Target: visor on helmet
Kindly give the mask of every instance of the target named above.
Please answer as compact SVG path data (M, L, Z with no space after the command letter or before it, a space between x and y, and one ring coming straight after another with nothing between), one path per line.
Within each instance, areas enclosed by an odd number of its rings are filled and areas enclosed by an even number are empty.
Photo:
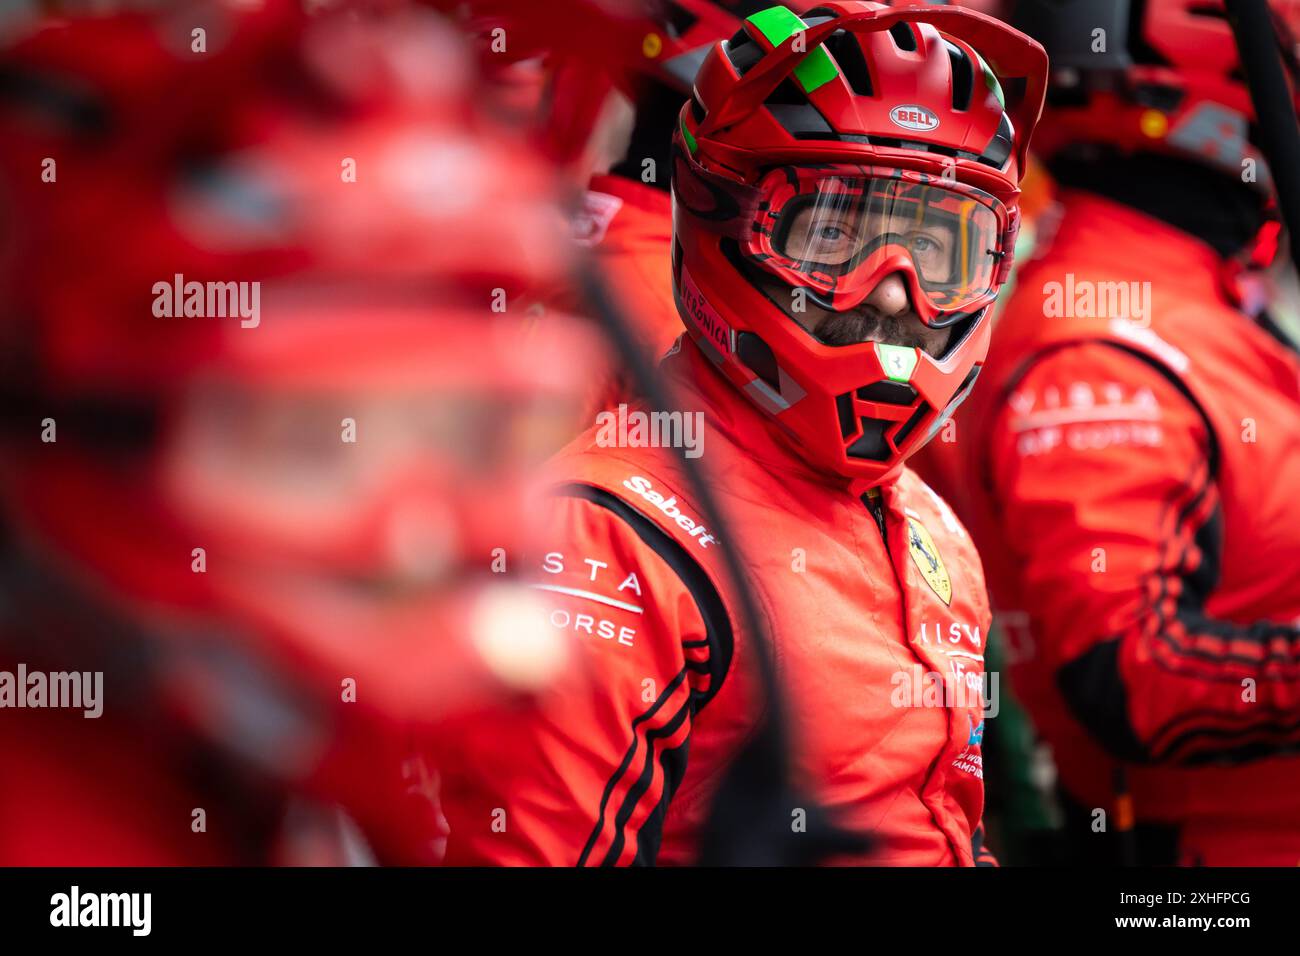
M906 170L857 167L781 167L769 171L759 182L760 199L745 251L751 259L792 286L805 287L827 308L845 310L858 306L887 274L902 272L907 279L918 314L930 326L941 327L986 304L995 291L1006 214L996 198L965 185Z

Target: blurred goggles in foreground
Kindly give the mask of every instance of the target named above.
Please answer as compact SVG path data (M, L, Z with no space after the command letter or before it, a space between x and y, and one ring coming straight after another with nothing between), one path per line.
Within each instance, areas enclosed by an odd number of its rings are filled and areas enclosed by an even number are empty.
M944 327L987 303L997 288L1007 214L998 199L971 186L908 170L852 166L786 167L769 170L757 184L761 196L743 250L748 257L793 287L805 287L820 306L840 311L857 307L888 274L901 273L909 286L914 307L927 326Z

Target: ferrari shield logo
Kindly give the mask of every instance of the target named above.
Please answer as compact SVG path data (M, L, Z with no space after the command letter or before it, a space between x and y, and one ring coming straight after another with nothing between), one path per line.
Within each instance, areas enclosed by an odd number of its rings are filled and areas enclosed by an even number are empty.
M926 528L916 519L908 517L909 551L913 561L930 587L946 605L950 604L952 591L950 578L939 552Z

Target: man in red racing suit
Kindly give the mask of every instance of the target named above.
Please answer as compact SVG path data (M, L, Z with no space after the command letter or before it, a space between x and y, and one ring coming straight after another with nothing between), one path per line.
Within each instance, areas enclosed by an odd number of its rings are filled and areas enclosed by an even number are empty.
M760 719L748 634L737 632L734 597L721 569L714 535L700 520L672 450L601 448L594 428L560 457L552 544L538 562L550 623L578 641L592 672L543 692L543 722L500 727L515 779L528 782L503 791L494 786L501 742L465 747L479 764L444 782L444 808L452 831L446 862L550 865L655 862L688 864L721 771ZM860 484L832 483L799 460L782 434L734 392L688 339L665 363L682 387L683 407L704 411L708 425L702 446L726 482L720 490L748 561L745 571L775 637L780 674L794 713L798 770L844 827L877 836L884 852L861 862L913 865L970 865L981 855L979 830L983 793L979 738L984 713L978 687L966 707L922 706L922 694L979 681L989 618L981 567L968 538L941 500L907 469L870 499ZM925 675L954 675L954 680L930 685Z
M1300 862L1300 590L1293 570L1300 547L1300 354L1270 316L1272 293L1259 267L1276 247L1277 223L1267 222L1268 170L1252 141L1258 122L1246 91L1228 22L1185 0L1115 7L1133 25L1131 49L1100 58L1080 39L1079 24L1094 22L1096 4L1026 2L1017 11L1076 87L1048 105L1038 143L1061 189L1062 217L1042 256L1022 270L998 324L991 362L957 424L967 492L952 499L980 544L1010 646L1011 679L1055 755L1065 804L1067 840L1077 859L1113 863L1295 866ZM1295 4L1272 4L1285 62L1292 64L1300 16ZM1150 82L1165 88L1158 102L1142 94Z
M1065 793L1088 815L1075 826L1086 841L1103 808L1119 828L1148 823L1178 832L1141 831L1142 858L1230 865L1300 864L1300 757L1287 755L1300 739L1300 594L1294 572L1300 527L1294 491L1300 483L1300 358L1294 348L1242 313L1224 294L1218 254L1199 239L1125 206L1083 192L1066 193L1060 232L1046 256L1026 267L997 329L999 354L963 415L961 445L973 455L968 518L985 555L1011 647L1013 682L1054 751ZM1149 288L1149 326L1117 316L1043 318L1044 294L1073 289Z
M722 548L737 548L787 698L797 786L842 828L871 837L872 850L833 862L966 866L993 862L983 845L981 741L987 704L982 670L989 615L980 560L953 513L902 461L938 429L987 348L987 309L1006 273L969 262L980 287L930 286L955 261L938 255L960 234L978 255L1009 255L1024 140L997 139L999 129L1027 138L1041 105L1046 62L1038 46L1004 25L968 11L837 2L809 24L779 6L749 19L741 36L714 48L697 77L698 100L683 110L675 151L674 292L688 331L661 366L677 407L653 413L643 406L606 412L555 461L547 550L530 558L550 622L580 647L587 668L541 693L538 718L479 727L462 742L465 755L443 785L448 864L603 865L694 862L720 777L762 721L764 699L754 662L756 636L743 623L737 584L724 570ZM918 105L904 116L915 125L944 110L934 141L987 157L940 179L946 154L919 149L889 150L890 172L866 139L875 108L832 64L865 58L877 75L899 74ZM764 100L761 84L790 76L829 117L836 97L867 100L843 122L842 167L779 165L800 147L766 108L731 107ZM781 215L800 236L796 267L852 258L857 301L820 300L805 314L786 305L799 277L776 271L775 256L743 251L740 265L727 258L728 237L759 235L759 219ZM724 541L701 513L677 450L705 459L731 539ZM963 36L997 46L999 67L1024 65L1023 99L1013 102ZM748 143L754 168L728 180L713 161L715 149ZM751 196L768 191L727 223L698 205L704 195ZM800 68L802 30L812 50L839 28L819 78ZM952 94L982 69L988 91L957 118ZM814 212L830 203L855 222L833 230ZM887 204L903 204L916 238L900 236ZM802 833L809 808L790 806L790 827ZM842 255L837 243L860 234L861 254Z

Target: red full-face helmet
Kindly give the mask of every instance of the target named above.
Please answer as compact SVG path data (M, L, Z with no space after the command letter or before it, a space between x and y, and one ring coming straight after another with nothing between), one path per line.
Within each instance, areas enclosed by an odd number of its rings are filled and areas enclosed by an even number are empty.
M674 167L674 282L680 312L691 336L730 380L792 435L815 467L851 478L883 480L934 434L971 388L989 347L988 309L1009 272L1018 221L1017 199L1028 143L1043 104L1047 58L1039 44L995 19L962 8L892 7L866 2L831 2L801 18L782 6L751 16L731 40L717 44L702 66L678 129ZM889 277L900 279L916 318L932 329L951 330L938 357L919 347L871 341L829 345L794 318L803 302L829 314L864 310L874 289Z

